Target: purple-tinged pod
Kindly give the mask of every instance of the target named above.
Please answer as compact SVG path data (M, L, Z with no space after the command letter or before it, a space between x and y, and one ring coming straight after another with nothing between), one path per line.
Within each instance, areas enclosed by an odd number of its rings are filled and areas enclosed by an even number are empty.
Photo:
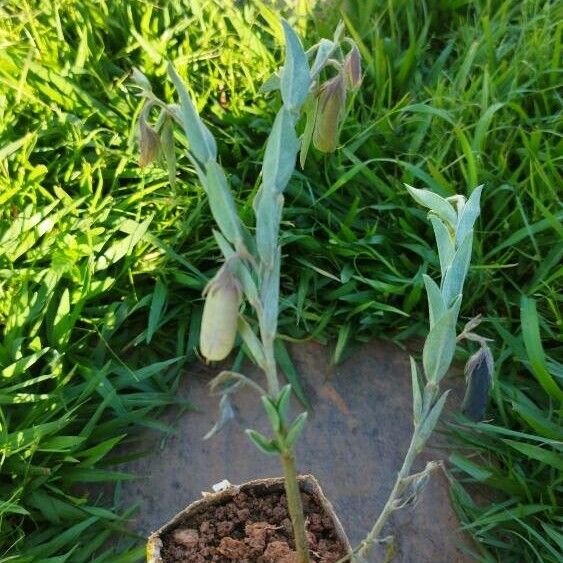
M358 89L362 81L361 64L361 57L357 46L354 44L346 56L343 63L343 70L348 86L353 89Z
M159 155L161 147L160 138L158 134L147 122L143 115L139 120L139 145L140 149L139 162L139 166L142 168L153 162Z
M315 147L322 152L333 152L336 148L338 140L338 134L339 124L344 111L346 99L346 86L343 73L339 71L339 74L323 83L320 87L318 95L318 102L316 119L313 134L313 142Z
M490 350L487 346L483 345L478 352L471 356L466 365L465 371L467 388L462 407L462 411L465 416L471 420L476 422L481 421L484 417L492 381L494 362L492 354Z

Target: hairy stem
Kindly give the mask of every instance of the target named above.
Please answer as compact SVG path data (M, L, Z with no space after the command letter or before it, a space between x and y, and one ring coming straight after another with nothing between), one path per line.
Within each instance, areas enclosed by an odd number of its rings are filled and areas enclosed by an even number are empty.
M295 463L295 458L291 448L285 448L280 455L284 472L284 483L289 511L293 529L295 545L298 556L298 563L309 563L308 547L303 510ZM273 343L272 339L263 334L262 339L266 365L264 370L267 378L269 393L270 397L276 397L279 392L279 384L275 359Z
M309 563L309 552L301 497L295 464L295 459L292 450L285 450L281 455L284 472L284 481L288 507L292 523L294 534L295 545L298 556L298 563Z
M404 459L403 464L398 474L392 490L382 511L368 534L361 543L361 547L356 554L361 558L365 558L379 537L389 517L395 509L395 504L404 489L404 479L408 476L417 453L415 447L418 436L418 432L414 431L409 448Z
M401 468L398 473L394 484L386 503L370 531L361 543L360 547L356 553L360 561L364 560L373 547L373 545L380 537L384 527L392 513L396 510L400 498L406 486L415 458L421 450L424 445L420 443L420 425L416 424L414 429L412 437ZM426 418L431 408L438 390L437 385L430 383L424 389L423 410L421 418L422 421Z

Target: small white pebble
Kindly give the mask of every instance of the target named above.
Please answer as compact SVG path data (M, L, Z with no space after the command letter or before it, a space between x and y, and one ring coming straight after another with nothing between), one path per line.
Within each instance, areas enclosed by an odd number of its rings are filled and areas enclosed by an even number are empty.
M214 492L221 492L227 489L232 486L230 482L226 479L225 479L220 482L213 485L212 488Z

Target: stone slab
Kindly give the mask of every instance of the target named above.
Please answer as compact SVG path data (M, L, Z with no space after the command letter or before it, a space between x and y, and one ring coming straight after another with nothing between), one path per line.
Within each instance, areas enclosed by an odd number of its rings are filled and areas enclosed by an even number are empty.
M314 474L332 502L353 545L363 538L384 504L408 446L412 427L411 385L408 355L390 343L378 341L366 345L339 366L330 365L329 350L316 343L291 346L291 353L314 409L297 448L300 472ZM217 367L194 365L185 374L180 393L198 406L199 412L187 412L176 421L177 433L160 446L161 437L151 433L139 436L135 446L154 450L154 454L119 467L140 476L137 480L122 484L121 499L126 504L140 503L140 509L131 524L135 531L147 535L160 526L215 483L225 479L237 484L255 478L281 475L277 458L264 456L250 444L243 431L246 427L267 431L268 425L256 394L247 388L234 397L238 418L207 442L201 439L212 426L218 413L218 398L209 396L207 384L218 371ZM451 563L472 561L462 550L471 546L469 538L459 530L459 523L450 503L447 480L441 470L434 472L419 502L396 513L386 533L396 537L395 561L407 563ZM426 460L447 458L447 452L435 441L421 456L419 468L423 467ZM445 384L455 388L448 401L449 408L457 408L463 383L458 376ZM383 549L374 554L374 561L384 560ZM260 378L252 367L247 374ZM295 413L300 406L295 402Z

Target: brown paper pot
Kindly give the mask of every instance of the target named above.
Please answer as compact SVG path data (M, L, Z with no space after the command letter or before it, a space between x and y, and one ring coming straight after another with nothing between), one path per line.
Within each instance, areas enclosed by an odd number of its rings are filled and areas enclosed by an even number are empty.
M147 563L168 563L163 548L163 538L166 542L166 535L179 527L186 528L197 528L197 525L190 525L199 517L206 513L212 514L215 509L230 502L239 492L250 493L254 496L259 497L284 492L283 478L268 478L255 480L239 485L231 485L221 492L211 493L203 493L203 498L192 503L158 530L150 535L147 545ZM337 538L349 553L351 551L351 547L343 528L331 504L323 493L317 480L311 475L299 476L299 482L301 491L311 496L319 506L322 512L332 520Z

